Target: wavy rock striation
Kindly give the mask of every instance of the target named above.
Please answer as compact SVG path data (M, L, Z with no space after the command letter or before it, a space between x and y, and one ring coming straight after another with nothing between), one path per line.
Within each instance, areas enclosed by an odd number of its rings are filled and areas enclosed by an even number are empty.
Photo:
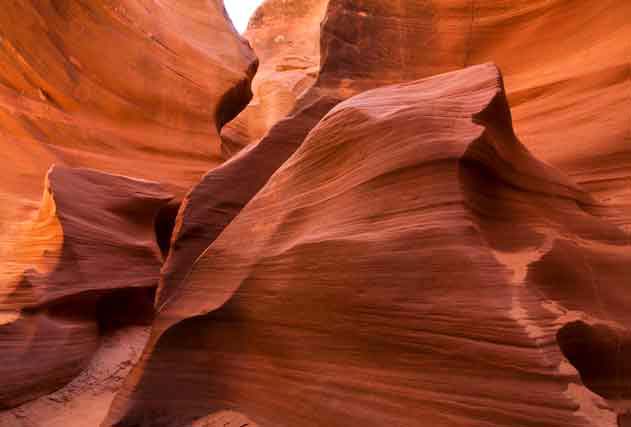
M24 225L19 241L9 251L3 266L3 287L0 291L0 345L2 349L0 406L11 406L58 388L79 373L96 349L99 334L98 317L101 302L111 295L118 295L116 316L122 316L129 297L145 292L149 298L158 281L161 259L154 232L154 220L159 210L173 197L156 183L115 176L96 171L55 166L48 173L39 215L33 222ZM137 304L127 309L137 313L144 308Z
M421 2L346 1L310 2L292 1L280 7L277 0L268 0L259 10L246 34L262 57L259 83L271 88L256 94L254 102L224 131L224 143L237 148L261 138L258 148L242 153L230 167L209 172L189 197L188 212L180 214L184 240L195 234L195 244L181 254L175 253L166 269L167 282L173 282L170 271L177 270L185 274L191 264L264 184L274 171L293 153L316 123L315 116L322 116L337 103L362 91L458 69L466 65L492 60L503 68L509 91L507 95L516 112L515 125L525 144L541 158L554 164L586 186L599 198L612 206L606 214L616 225L626 224L626 182L621 168L631 127L628 122L628 95L631 91L631 65L625 52L631 47L617 41L631 35L631 27L623 22L629 7L618 2L603 4L581 1L569 9L560 2L513 1L509 2L456 0ZM280 87L293 87L300 73L271 72L294 51L307 52L320 63L316 80L297 100L295 90L291 97L274 98ZM611 102L577 104L579 100L599 97L606 92ZM565 130L588 127L581 138L569 136ZM561 93L570 104L559 106L549 93ZM580 111L585 119L578 125L571 111ZM542 114L552 125L540 126ZM227 181L237 187L227 195ZM584 73L595 64L602 64L602 68ZM321 51L317 57L313 54L316 44ZM276 37L289 34L281 44ZM569 45L574 55L563 54ZM588 19L593 25L580 24ZM616 28L613 33L604 28Z
M242 146L257 139L266 131L258 143L245 149L225 164L211 171L189 192L178 214L172 242L173 248L165 264L157 304L164 302L161 296L178 287L195 260L212 242L264 185L272 175L295 151L322 117L339 102L363 91L456 69L462 66L464 36L454 36L451 22L466 15L467 9L464 5L454 10L447 8L439 15L444 24L434 25L437 17L428 13L428 6L410 2L385 6L381 0L358 3L343 1L314 2L269 0L257 11L246 34L261 57L261 70L254 85L256 94L254 100L235 121L225 128L224 141L231 146ZM291 52L309 52L314 61L319 60L318 78L308 80L300 69L287 71L283 65ZM293 87L298 77L311 85L301 84L302 96L276 99L282 88ZM430 50L419 53L418 37L432 43ZM438 45L440 39L456 37L456 41L442 47ZM289 34L281 43L276 36ZM262 86L270 88L270 93L263 91ZM395 46L398 53L394 56L391 51ZM320 53L315 57L316 46Z
M103 347L104 337L125 336L119 326L150 321L158 313L148 345L103 422L104 427L235 425L289 426L358 425L514 426L627 426L631 376L625 365L629 344L629 161L631 81L631 2L576 0L570 8L563 0L269 0L259 9L246 34L263 61L253 85L254 101L219 135L220 129L246 107L257 62L249 46L230 26L220 1L126 0L7 1L0 16L0 143L7 165L0 174L0 379L0 406L5 407L48 393L76 379L51 397L72 396L97 408L65 412L40 401L0 416L0 424L31 426L37 407L56 411L55 424L81 427L98 421L127 370L145 336L141 333L126 352ZM99 372L100 360L110 353L122 360ZM91 378L106 378L107 390L89 385ZM41 182L52 163L61 165L50 170L40 205Z
M156 241L154 229L154 219L161 208L172 199L172 195L168 193L157 183L106 174L100 171L53 166L47 175L44 193L39 214L36 220L25 226L24 238L14 249L12 260L15 270L6 272L20 275L16 288L4 287L0 294L5 309L20 308L30 309L58 303L69 297L95 294L116 288L147 287L155 286L161 262L161 256Z
M256 58L246 42L238 36L226 17L222 1L177 1L127 0L87 2L75 0L48 2L11 0L4 4L0 25L0 144L6 164L15 166L0 170L0 193L4 202L0 209L1 233L11 235L10 225L36 211L43 178L52 163L92 168L166 183L176 196L181 197L208 169L221 163L219 129L242 109L250 99L249 84L256 68Z
M147 349L114 402L104 426L176 426L224 409L241 412L259 425L417 425L420 418L433 425L613 425L616 416L610 411L580 412L584 405L599 401L582 386L578 378L559 369L563 357L553 338L562 325L537 293L517 277L514 263L504 262L512 255L527 257L544 239L537 226L555 224L566 233L612 246L621 245L625 234L598 217L599 204L556 170L535 159L515 137L500 75L494 65L483 65L431 78L367 92L338 105L319 123L296 152L197 261L187 278L162 303ZM499 231L505 233L514 220L523 220L524 231L515 235L510 250L496 243ZM161 390L178 389L177 398ZM577 388L578 398L568 391Z
M0 378L0 406L7 407L55 390L77 375L89 361L100 341L103 330L124 324L150 321L153 314L153 297L163 259L155 235L166 253L177 200L210 168L222 162L219 132L251 99L250 83L258 62L247 42L238 36L227 18L222 1L167 1L131 0L87 2L72 0L46 2L28 1L7 1L0 17L0 142L5 167L0 172L0 232L4 238L0 248ZM43 201L39 196L46 176Z

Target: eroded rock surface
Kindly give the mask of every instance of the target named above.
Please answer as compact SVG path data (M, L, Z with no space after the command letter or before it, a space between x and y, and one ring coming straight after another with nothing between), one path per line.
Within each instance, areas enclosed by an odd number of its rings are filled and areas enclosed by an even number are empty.
M560 2L510 2L456 0L423 2L345 1L312 2L307 5L300 1L282 2L269 0L259 9L246 34L261 56L261 69L257 81L274 89L258 92L251 104L224 132L224 141L229 153L261 138L260 148L242 153L231 167L211 172L203 179L195 202L187 205L192 226L196 227L198 248L190 251L193 256L175 256L171 261L177 265L167 268L187 271L189 265L262 186L276 169L291 155L315 124L314 113L322 116L337 103L365 90L458 69L471 64L494 60L504 71L509 99L516 112L515 125L525 144L544 160L551 162L576 179L613 208L606 211L612 222L624 226L626 222L626 181L616 159L624 163L631 130L628 120L628 95L631 91L628 54L631 47L617 41L631 36L631 27L621 17L630 13L628 6L617 2L604 4L582 1L574 5L571 12ZM316 45L320 48L318 75L308 88L297 100L295 90L290 98L274 99L281 87L295 87L294 73L274 72L291 51L313 52ZM564 99L571 104L611 92L611 103L582 102L576 108L584 118L579 127L588 127L580 138L565 133L560 129L577 127L566 102L557 109L557 98L548 93L565 93ZM229 195L225 195L226 182L236 182L244 178ZM570 44L574 53L569 56L561 53ZM539 126L542 113L551 126ZM538 29L532 37L526 36L528 27ZM610 55L599 49L602 44L615 53ZM585 74L595 63L603 67ZM289 34L281 44L276 37ZM616 31L604 32L609 24ZM205 215L206 209L213 209L213 215ZM598 155L593 159L590 146ZM183 229L187 220L182 212ZM587 19L594 24L581 25ZM607 117L605 126L600 117ZM216 209L221 203L226 209ZM296 76L305 76L298 70Z
M261 57L260 71L254 84L256 95L251 104L223 133L226 145L243 146L262 137L259 142L244 150L221 167L211 170L187 196L179 212L173 239L173 248L167 260L159 293L165 294L178 287L194 261L265 184L273 173L294 153L321 118L339 102L363 91L381 86L424 77L462 67L465 34L453 36L452 21L466 16L467 7L463 4L454 9L439 4L445 25L435 26L436 17L428 12L428 6L409 2L386 6L382 1L352 2L341 1L315 2L269 0L264 3L254 17L246 34ZM274 98L295 83L295 79L304 75L304 70L292 70L288 73L283 64L290 52L311 52L312 61L319 61L317 78L300 80L308 84L298 99L291 97L291 102ZM425 37L435 45L443 38L456 37L447 50L437 47L420 53L416 37ZM281 41L277 39L278 33L291 35ZM272 93L263 92L262 86L271 88ZM440 34L429 37L434 28ZM314 52L316 45L320 52L316 58ZM156 304L163 303L160 296Z
M154 220L159 210L173 198L160 184L107 174L93 170L53 166L47 175L41 207L36 220L24 225L22 239L9 252L9 258L3 270L4 280L13 280L14 286L7 282L0 292L3 309L29 309L56 304L68 297L97 295L101 292L121 288L154 287L161 264L161 255L155 239Z
M329 0L267 0L256 12L252 18L244 37L248 39L260 60L260 66L252 83L253 99L237 118L222 130L223 151L224 157L230 157L247 145L259 141L272 126L289 114L302 94L313 85L317 77L320 65L320 27Z
M258 11L245 34L261 59L252 102L219 136L219 130L246 106L257 60L226 19L221 2L125 0L94 2L66 1L8 3L0 16L0 141L8 166L0 174L0 262L0 406L11 406L68 385L54 393L0 415L0 426L128 427L385 425L488 426L623 426L629 423L629 376L624 362L629 345L629 167L631 68L631 2L594 1L468 0L268 0ZM139 349L145 341L117 333L154 316L153 293L159 277L157 317L145 351L109 409L110 402L137 355L115 349ZM97 168L104 172L60 166L51 171L43 203L39 204L43 177L52 163ZM108 356L117 361L102 372L97 367ZM35 413L52 414L48 424Z
M581 412L584 396L597 407L598 398L582 386L576 375L561 371L562 356L553 336L562 325L540 297L515 276L492 237L499 229L485 224L498 205L498 227L508 227L516 220L530 217L514 240L524 248L537 247L544 240L536 225L554 223L567 233L619 246L625 235L590 211L599 204L559 172L535 159L514 135L501 77L494 65L484 65L428 79L366 92L335 107L315 128L300 147L195 264L182 286L172 293L161 306L148 347L114 403L104 426L142 424L171 426L221 410L239 411L261 425L416 425L421 418L434 425L613 425L616 416L611 411ZM158 391L177 386L179 398ZM578 398L566 391L578 387Z
M226 16L222 1L169 1L125 0L88 2L69 0L46 2L28 1L7 1L0 16L0 146L4 156L0 179L0 232L4 240L0 246L0 377L0 407L12 406L63 386L87 366L106 329L152 321L154 295L163 259L157 240L168 250L172 207L208 169L222 162L219 130L250 101L250 83L258 62L248 43L237 35Z
M133 307L127 305L126 295L114 292L136 289L149 291L146 298L151 298L151 290L157 285L161 263L161 255L156 242L153 223L159 209L172 198L159 184L112 175L88 169L76 169L55 166L47 173L43 198L37 219L24 225L14 247L7 249L7 257L3 259L2 286L0 290L0 339L1 354L0 375L3 379L0 388L0 406L7 407L55 390L69 381L83 369L96 349L99 341L98 314L101 302L109 295L119 295L118 312L112 311L110 315L123 316L123 306L138 313L142 308L136 300ZM145 320L150 322L153 314L149 311Z
M100 334L100 342L97 350L86 365L84 370L69 383L55 392L12 409L0 412L0 427L87 427L98 426L107 413L112 400L120 385L140 355L148 337L148 326L126 326L114 331L109 331Z
M247 43L237 35L225 14L222 0L198 1L107 0L92 2L68 0L50 2L14 1L5 2L0 20L0 145L7 166L0 171L0 192L3 202L0 208L0 232L10 237L13 223L26 220L37 209L44 176L52 163L93 169L163 182L180 198L208 169L221 163L219 129L246 105L250 97L249 84L256 67L256 58Z
M586 386L615 403L619 402L628 405L631 394L631 373L627 362L631 353L631 335L628 330L615 329L603 324L590 325L582 321L577 321L566 324L557 334L557 340L565 356L579 372L582 380Z

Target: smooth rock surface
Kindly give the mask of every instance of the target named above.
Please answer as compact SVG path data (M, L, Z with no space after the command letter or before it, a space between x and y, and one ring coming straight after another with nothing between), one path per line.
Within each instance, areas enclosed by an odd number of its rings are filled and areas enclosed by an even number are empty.
M10 238L13 224L26 220L37 210L44 175L52 164L92 168L108 172L163 182L179 198L210 168L222 162L219 129L245 106L250 98L249 84L256 68L256 58L245 40L240 38L228 20L221 0L201 1L106 0L93 2L62 0L48 2L12 0L4 3L0 21L0 149L3 153L3 163L11 166L0 169L0 233Z
M102 291L123 288L155 286L161 264L161 255L155 239L154 220L158 211L174 197L157 183L106 174L95 170L53 166L47 175L40 211L35 221L24 225L20 241L9 251L2 273L4 286L0 291L0 307L4 310L34 308L56 304L69 297L97 295Z

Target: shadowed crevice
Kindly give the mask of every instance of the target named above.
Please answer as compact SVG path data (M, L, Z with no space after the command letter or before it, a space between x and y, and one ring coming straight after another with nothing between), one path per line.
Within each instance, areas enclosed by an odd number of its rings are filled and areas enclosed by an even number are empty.
M556 339L560 349L568 361L577 369L584 384L592 391L609 400L621 400L631 398L631 364L626 362L631 358L631 343L628 331L617 330L603 324L590 325L582 321L575 321L565 325L557 332Z
M176 218L181 204L180 200L174 200L165 205L157 212L154 224L155 228L156 240L157 242L163 257L166 257L170 249L172 236L175 225Z

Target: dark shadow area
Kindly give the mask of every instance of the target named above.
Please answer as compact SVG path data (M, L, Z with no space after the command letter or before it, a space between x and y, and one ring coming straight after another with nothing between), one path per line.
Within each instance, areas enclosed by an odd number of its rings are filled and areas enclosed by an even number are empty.
M152 323L155 313L154 308L155 288L131 288L113 291L102 297L96 304L96 313L101 335L116 329L131 325L142 325L147 326Z
M156 240L163 256L165 259L170 249L171 239L173 232L177 215L182 201L177 200L173 200L160 209L157 214L154 223L156 238Z
M619 414L617 418L617 422L619 427L631 427L631 413L626 413L624 414Z
M631 364L626 362L631 359L631 341L627 331L617 330L602 324L590 325L582 321L576 321L567 324L557 332L556 339L563 354L567 359L578 371L585 386L606 399L629 399L631 395Z

